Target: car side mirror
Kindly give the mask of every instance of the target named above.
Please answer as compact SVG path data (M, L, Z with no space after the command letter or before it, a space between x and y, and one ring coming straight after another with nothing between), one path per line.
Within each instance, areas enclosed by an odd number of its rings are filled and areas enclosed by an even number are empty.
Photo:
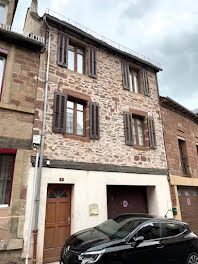
M139 237L135 237L133 238L136 246L137 246L144 241L144 237L142 236L137 236Z

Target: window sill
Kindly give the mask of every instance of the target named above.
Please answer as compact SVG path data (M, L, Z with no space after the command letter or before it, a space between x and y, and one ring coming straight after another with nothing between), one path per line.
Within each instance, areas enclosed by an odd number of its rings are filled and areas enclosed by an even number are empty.
M7 204L4 205L4 204L1 205L0 203L0 208L9 208L9 205Z
M135 145L134 144L133 149L143 151L148 151L151 149L149 147L145 146L139 146Z
M86 136L81 136L70 134L64 134L63 136L64 138L68 138L81 141L84 142L90 142L90 139Z

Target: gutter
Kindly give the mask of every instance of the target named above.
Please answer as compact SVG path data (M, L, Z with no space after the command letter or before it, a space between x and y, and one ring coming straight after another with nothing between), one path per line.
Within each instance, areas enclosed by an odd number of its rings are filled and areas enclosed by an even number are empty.
M49 68L50 57L51 37L51 31L49 26L46 20L46 18L44 15L43 19L48 29L47 30L49 34L48 42L47 61L46 71L45 84L44 106L43 113L43 120L41 136L41 144L40 153L39 170L37 182L37 193L35 203L36 201L35 209L35 213L34 232L33 230L34 238L33 257L33 264L36 264L37 254L37 246L38 226L39 211L40 203L41 182L42 175L43 159L44 148L45 134L46 118L47 106L48 88Z
M0 40L3 41L12 43L21 45L19 46L24 46L30 48L40 50L45 47L45 43L44 38L36 36L37 35L29 34L25 35L21 33L19 33L13 30L11 26L5 25L1 24L3 25L0 25Z

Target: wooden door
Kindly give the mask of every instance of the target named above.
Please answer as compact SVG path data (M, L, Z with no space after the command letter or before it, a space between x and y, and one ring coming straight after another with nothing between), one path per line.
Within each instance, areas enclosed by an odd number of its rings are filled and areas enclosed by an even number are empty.
M190 226L191 230L197 235L198 235L198 188L194 187L178 187L178 193L180 205L182 221L187 222Z
M148 213L147 202L146 187L132 186L108 186L107 189L107 196L108 214L108 218L110 218L114 217L119 214L128 213Z
M71 210L71 185L48 185L47 198L46 211L45 230L44 247L43 260L46 264L46 262L56 261L60 259L61 250L66 240L70 235Z

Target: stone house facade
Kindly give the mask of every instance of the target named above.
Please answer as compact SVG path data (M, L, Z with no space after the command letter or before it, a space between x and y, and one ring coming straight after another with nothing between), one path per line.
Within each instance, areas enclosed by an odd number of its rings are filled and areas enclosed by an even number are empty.
M167 164L165 151L157 81L157 72L162 69L147 61L113 47L76 27L46 13L43 18L39 18L35 8L27 13L25 29L32 25L37 25L33 33L40 31L47 36L45 53L41 54L33 130L33 135L41 135L43 112L47 49L49 39L48 32L43 23L43 19L48 23L51 32L49 77L44 156L44 166L42 170L40 206L39 215L39 228L37 244L37 263L41 263L58 260L60 254L61 246L69 235L82 229L94 226L116 214L130 212L149 213L164 216L172 207L167 176ZM32 155L32 167L29 171L29 178L32 179L35 162L35 154L33 150ZM32 184L30 179L28 187L28 198L32 193ZM28 212L26 212L25 230L27 230L29 222ZM27 208L29 208L31 201L30 197L27 201ZM23 245L25 250L27 240L26 238Z
M30 154L32 147L32 131L34 116L37 81L39 65L40 50L44 45L44 41L36 40L22 34L18 34L10 29L13 17L14 5L18 1L4 1L10 3L6 12L8 19L0 27L0 263L20 263L23 244L23 231L26 206L26 201L28 177L27 177L30 166Z
M198 233L198 162L198 116L170 98L162 97L160 98L164 135L165 143L169 172L171 194L173 206L177 208L177 214L174 218L188 222L195 233Z

